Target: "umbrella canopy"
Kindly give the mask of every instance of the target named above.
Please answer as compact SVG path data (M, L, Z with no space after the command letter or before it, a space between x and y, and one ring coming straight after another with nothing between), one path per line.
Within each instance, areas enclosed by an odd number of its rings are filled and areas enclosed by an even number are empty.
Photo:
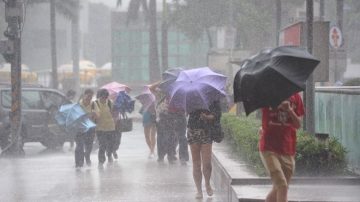
M79 62L79 70L82 71L90 71L95 72L97 68L96 69L96 65L92 62L87 60L82 60L80 61ZM73 72L73 64L64 64L60 66L58 68L59 73L60 72Z
M162 73L162 81L159 86L159 88L165 91L165 92L168 91L170 84L172 84L177 78L180 72L184 70L182 67L178 67L176 68L172 68L168 69Z
M124 91L128 92L128 94L131 90L127 85L118 83L119 82L112 82L105 85L99 88L108 90L110 99L115 100L117 97L119 93L119 92Z
M59 110L55 117L55 118L57 122L60 126L64 126L67 131L76 132L85 132L87 131L91 128L95 127L95 125L88 117L86 113L78 103L74 104L70 104L62 105Z
M226 96L225 90L226 80L226 76L213 72L209 67L205 67L193 69L185 70L180 72L177 79L170 86L168 94L170 98L169 105L176 108L181 109L189 113L195 110L200 109L208 109L210 105L213 101L217 101Z
M119 92L117 97L114 102L114 108L119 111L119 112L123 114L127 112L130 113L134 110L134 108L135 100L132 100L130 96L124 91L120 91L122 92Z
M150 106L155 104L155 95L150 91L149 86L144 86L143 90L140 94L135 97L143 106L144 109L148 109Z
M259 108L271 106L272 107L277 107L281 102L297 92L299 92L305 89L306 81L320 61L315 58L303 48L291 46L284 46L271 49L266 49L246 60L241 64L241 68L237 73L234 79L234 101L237 102L242 101L247 115Z

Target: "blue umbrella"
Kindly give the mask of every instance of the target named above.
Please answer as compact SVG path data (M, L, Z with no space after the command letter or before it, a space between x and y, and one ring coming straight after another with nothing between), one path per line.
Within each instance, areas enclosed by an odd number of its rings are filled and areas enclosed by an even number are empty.
M65 130L69 132L87 132L90 128L95 127L95 124L89 122L93 122L88 118L87 114L78 103L74 104L70 104L62 105L59 110L58 112L55 116L55 120L57 121L58 125L65 127Z
M130 96L124 91L120 91L117 96L114 103L114 108L119 111L119 112L123 114L127 112L129 113L133 112L134 108L135 100L132 100Z

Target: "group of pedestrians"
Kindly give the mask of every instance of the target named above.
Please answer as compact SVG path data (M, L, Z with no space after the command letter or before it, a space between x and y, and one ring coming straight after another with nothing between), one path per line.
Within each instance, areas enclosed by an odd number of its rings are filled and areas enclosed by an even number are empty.
M109 98L109 92L105 89L99 89L96 94L96 100L93 101L94 91L91 89L86 89L79 102L80 105L88 115L90 119L96 123L96 127L94 129L90 129L84 133L79 133L75 135L76 148L75 149L75 164L76 168L82 168L85 161L90 167L91 163L90 155L94 141L95 134L99 144L98 157L99 167L102 168L106 160L110 163L114 161L113 160L118 158L117 150L118 150L121 140L121 132L117 131L115 126L118 121L119 117L119 113L114 107L113 102Z
M151 111L155 117L157 136L157 162L164 162L164 158L166 157L169 163L172 164L178 159L176 156L177 152L177 147L179 148L179 159L182 165L186 165L189 160L188 144L186 137L186 118L185 111L181 109L177 109L169 106L169 98L166 93L162 91L159 87L161 82L157 82L150 85L149 86L150 91L154 94L156 99L154 105L154 109L156 109ZM143 118L145 118L144 115L143 113Z
M149 85L149 88L156 98L156 102L149 106L140 110L143 116L143 122L145 139L149 149L149 158L155 158L155 147L157 147L157 161L163 164L165 156L171 165L177 160L177 147L180 163L186 165L189 160L188 144L190 148L192 159L193 177L197 191L195 198L203 198L202 183L204 177L206 192L208 196L213 196L213 189L210 184L212 168L211 161L213 139L210 134L209 128L215 124L220 124L221 112L220 100L215 101L206 109L199 109L186 114L184 110L169 106L169 96L158 87L160 82ZM301 116L305 113L301 98L297 93L282 102L277 108L266 107L262 109L262 126L259 131L259 148L262 161L270 176L274 186L265 201L287 201L287 195L289 183L295 168L296 129L300 128ZM79 103L89 116L96 124L96 128L81 134L76 134L75 140L76 144L75 155L75 161L76 167L82 167L84 163L91 165L90 154L96 133L99 144L98 158L100 168L106 161L111 162L118 157L116 152L119 147L121 139L121 133L115 130L115 125L120 114L114 108L107 89L101 89L97 92L96 100L92 101L94 93L91 89L86 89Z
M196 198L203 198L202 185L202 175L204 177L206 192L208 196L213 196L213 190L210 183L212 168L211 162L212 148L213 140L208 130L212 124L220 123L221 113L220 100L213 102L208 109L200 109L187 114L184 110L169 105L169 96L159 87L160 81L149 85L149 89L156 97L154 104L150 105L146 109L142 108L141 112L143 116L143 125L146 138L150 151L150 156L153 157L154 147L154 129L156 129L157 135L157 160L160 164L164 162L165 156L170 164L174 164L179 158L181 165L186 165L189 160L189 145L192 157L193 176L197 191Z

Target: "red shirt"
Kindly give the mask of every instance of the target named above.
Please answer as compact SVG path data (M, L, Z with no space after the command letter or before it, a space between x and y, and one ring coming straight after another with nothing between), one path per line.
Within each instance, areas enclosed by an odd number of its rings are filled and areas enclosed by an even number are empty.
M293 127L291 123L291 118L288 112L279 109L263 108L262 111L262 134L260 134L259 147L259 151L271 151L279 154L286 155L295 155L296 147L296 128ZM300 116L304 115L304 108L302 100L299 94L297 93L292 96L289 99L291 106L296 114Z

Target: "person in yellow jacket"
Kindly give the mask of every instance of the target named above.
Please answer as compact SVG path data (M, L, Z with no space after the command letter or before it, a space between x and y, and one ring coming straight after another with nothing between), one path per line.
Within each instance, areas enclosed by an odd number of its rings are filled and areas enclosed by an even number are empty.
M84 133L79 133L75 135L75 140L76 144L75 151L75 168L79 168L83 167L84 162L84 158L86 163L89 167L91 165L91 161L90 156L92 149L95 133L95 128L93 128ZM95 92L91 89L86 89L82 97L79 101L79 104L88 115L91 120L95 120L96 118L96 114L92 109L91 104L92 106L92 100L94 93Z
M97 138L99 142L99 149L98 153L99 167L101 168L106 160L105 152L109 163L113 162L112 154L113 148L113 144L115 141L115 123L113 117L113 104L109 98L109 92L105 89L100 89L97 93L97 99L93 103L93 108L97 115L96 124L96 132Z

